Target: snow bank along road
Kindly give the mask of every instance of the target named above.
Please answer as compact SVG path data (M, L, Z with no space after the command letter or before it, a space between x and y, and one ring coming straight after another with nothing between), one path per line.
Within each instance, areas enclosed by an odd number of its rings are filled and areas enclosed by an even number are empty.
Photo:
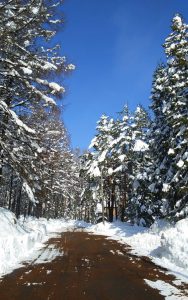
M188 299L188 292L186 295L186 285L176 298L176 289L173 276L165 274L164 270L157 267L146 257L138 257L130 253L128 246L120 244L113 240L107 239L103 236L99 235L91 235L81 230L72 230L64 233L50 239L38 253L33 261L14 271L14 272L3 277L0 283L0 300L28 300L32 299L39 300L79 300L83 299L92 300L120 300L165 299L165 294L167 299ZM163 296L158 292L161 290L160 282L166 285L164 289ZM153 283L154 289L150 287ZM155 285L157 279L158 286ZM174 289L172 297L172 289Z

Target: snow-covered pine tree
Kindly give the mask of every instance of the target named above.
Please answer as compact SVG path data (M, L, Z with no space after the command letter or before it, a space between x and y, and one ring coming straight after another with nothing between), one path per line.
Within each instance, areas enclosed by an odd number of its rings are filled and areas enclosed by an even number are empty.
M122 221L126 218L127 219L135 219L138 212L136 210L135 186L134 182L136 181L137 175L141 173L141 168L144 164L144 158L143 153L147 151L148 147L146 143L146 133L148 129L149 125L149 120L147 112L140 106L138 106L134 114L130 113L128 106L125 106L120 114L121 119L117 119L114 123L112 139L113 139L110 145L111 156L114 163L113 174L115 178L116 184L116 194L115 194L117 206L118 206L119 216Z
M154 222L156 217L162 217L163 208L165 208L166 202L163 198L162 193L163 180L162 175L167 171L165 163L168 146L168 143L166 138L169 134L170 128L166 122L165 109L169 105L168 100L168 79L167 72L165 64L159 65L154 73L152 87L152 92L151 96L152 102L151 107L154 114L154 118L151 123L150 131L148 135L149 149L149 155L148 164L146 164L146 172L144 176L146 180L145 201L146 210L148 209L151 213Z
M181 16L177 15L172 19L172 32L166 40L164 47L168 59L166 67L162 66L157 69L154 79L152 94L152 106L155 116L151 133L151 152L154 156L154 163L153 167L150 171L150 182L149 189L152 195L153 209L155 215L161 217L183 217L187 212L186 204L187 202L187 180L188 176L187 157L187 138L188 134L187 130L188 110L187 93L188 83L187 78L188 66L187 62L188 52L188 28Z
M123 221L126 215L136 216L136 204L130 201L132 200L134 195L133 188L133 183L143 164L143 153L147 147L145 135L148 127L148 119L147 114L144 109L140 106L137 109L133 118L126 105L120 114L121 118L116 120L111 119L103 115L98 123L97 129L98 131L90 146L93 147L94 151L86 154L84 157L84 163L82 169L83 174L85 173L85 179L88 184L83 195L86 202L90 198L92 204L95 199L98 200L101 196L101 178L103 185L103 195L107 209L109 221L113 221L114 213ZM94 199L92 198L92 194L94 195Z
M130 175L130 185L131 183L129 201L126 209L126 213L131 221L132 222L137 224L146 226L150 224L152 219L151 214L151 210L150 208L151 204L147 196L148 177L147 174L148 168L152 166L151 159L151 154L149 150L148 140L148 136L150 125L150 119L146 110L140 105L138 105L133 115L132 120L131 129L132 127L132 137L131 141L132 145L131 154L132 167L132 171Z
M170 142L169 143L168 155L169 167L166 177L163 184L163 190L168 203L167 215L174 216L177 218L181 218L188 214L188 186L187 188L188 180L188 26L180 15L176 14L172 21L172 32L166 40L164 46L167 57L167 65L169 88L169 109L166 110L167 121L171 129L169 137Z
M104 207L108 207L108 216L110 221L114 220L113 219L113 210L115 203L114 204L115 199L114 195L115 191L115 178L113 173L113 169L114 165L113 158L111 154L111 144L113 140L112 132L114 125L114 121L108 117L103 114L100 119L97 123L97 133L91 143L90 148L93 148L93 151L89 153L84 156L84 165L82 168L82 173L88 175L84 178L90 183L87 186L85 193L90 196L95 210L98 202L104 203ZM87 196L83 195L86 200ZM89 190L92 191L90 194Z
M125 105L120 113L119 112L120 119L118 119L114 122L113 139L110 146L114 164L113 172L116 179L116 201L118 208L118 214L121 220L123 221L125 217L125 212L130 194L130 179L131 165L130 156L132 128L131 127L131 114L127 105Z

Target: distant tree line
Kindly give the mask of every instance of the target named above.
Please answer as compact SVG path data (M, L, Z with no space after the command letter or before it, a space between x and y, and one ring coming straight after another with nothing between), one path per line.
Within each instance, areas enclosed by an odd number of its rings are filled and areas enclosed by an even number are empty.
M159 218L165 218L176 221L188 215L188 25L184 23L183 17L177 14L172 21L171 32L163 46L167 57L166 64L159 65L154 74L151 95L151 107L153 114L151 121L146 111L142 106L138 106L133 114L126 105L116 119L103 115L97 123L97 133L91 143L91 151L83 155L81 173L83 189L82 196L82 204L85 220L92 221L96 220L96 208L98 203L103 204L108 220L112 222L114 218L128 221L141 225L148 226Z
M74 69L74 65L67 63L65 57L61 55L60 45L54 44L54 38L59 28L63 23L62 0L28 0L24 1L10 0L2 0L0 4L0 131L0 205L14 211L18 217L20 214L53 217L61 216L77 218L79 212L76 208L80 200L79 162L76 156L71 150L70 146L69 135L61 118L61 99L65 92L61 82L65 75Z

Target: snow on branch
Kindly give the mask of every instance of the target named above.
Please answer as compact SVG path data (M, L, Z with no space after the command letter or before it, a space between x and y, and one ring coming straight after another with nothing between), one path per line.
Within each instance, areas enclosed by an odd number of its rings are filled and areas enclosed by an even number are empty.
M36 78L36 82L45 86L47 86L52 89L52 93L54 94L56 93L60 93L61 91L61 93L65 92L65 91L64 87L63 87L58 84L54 82L48 82L47 80L43 80L38 78Z
M23 188L27 195L29 199L32 203L38 203L38 201L36 200L34 195L30 187L26 181L24 181L23 184Z
M15 112L8 108L7 104L3 101L1 99L0 104L0 110L1 108L3 112L4 110L10 117L11 115L11 117L15 124L16 124L20 127L22 128L29 133L35 134L35 130L34 130L29 127L19 119Z

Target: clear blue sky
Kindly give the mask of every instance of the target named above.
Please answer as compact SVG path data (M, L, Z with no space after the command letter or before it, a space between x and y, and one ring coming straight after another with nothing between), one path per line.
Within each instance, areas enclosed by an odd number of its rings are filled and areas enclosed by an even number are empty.
M148 107L153 72L159 62L164 61L164 57L162 45L170 30L171 19L176 12L182 13L188 24L188 0L65 0L64 5L64 12L66 19L66 23L64 29L58 36L62 46L62 51L68 58L72 62L77 66L76 71L66 79L65 83L67 87L67 94L64 100L65 110L63 114L63 118L70 133L73 147L87 148L95 133L96 122L104 112L110 116L114 116L116 112L120 111L125 103L129 103L130 109L134 109L136 105L140 103L146 107Z

